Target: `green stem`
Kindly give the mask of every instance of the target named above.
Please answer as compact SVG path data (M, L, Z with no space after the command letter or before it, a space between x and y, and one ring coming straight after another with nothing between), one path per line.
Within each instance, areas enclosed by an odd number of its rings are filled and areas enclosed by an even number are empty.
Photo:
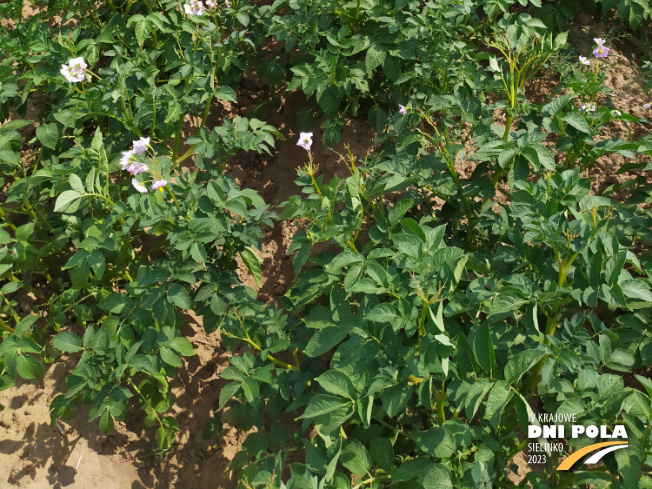
M3 330L12 334L15 333L15 329L7 325L3 319L1 317L0 320L0 328Z
M442 390L437 392L435 395L436 399L439 424L441 425L446 421L445 412L445 406L446 394L442 383Z
M160 426L163 427L163 423L155 409L152 405L149 399L148 399L142 394L140 390L132 380L131 378L127 379L127 380L142 401L148 406L155 417ZM142 371L146 374L147 372Z
M531 439L525 439L524 441L520 443L511 451L507 454L506 460L508 461L510 460L516 455L524 449L527 444L530 440Z
M183 123L184 118L182 116L179 120L175 134L174 146L173 149L172 160L174 164L173 166L176 166L176 162L180 145L180 135Z
M240 337L227 332L222 330L221 333L228 337L242 341L247 343L259 352L262 351L262 348L250 338L246 332L247 337ZM270 354L268 354L267 359L277 366L290 370L299 371L300 369L299 365L292 365L281 361L277 359Z
M183 155L174 163L172 167L173 169L183 162L186 159L193 155L194 151L195 145L192 145L188 151Z
M179 209L180 211L180 206L178 201L174 193L169 185L166 185L165 187L170 193L174 201L178 211Z
M0 217L9 225L10 229L15 232L17 231L17 227L13 224L13 222L9 220L7 215L0 205Z

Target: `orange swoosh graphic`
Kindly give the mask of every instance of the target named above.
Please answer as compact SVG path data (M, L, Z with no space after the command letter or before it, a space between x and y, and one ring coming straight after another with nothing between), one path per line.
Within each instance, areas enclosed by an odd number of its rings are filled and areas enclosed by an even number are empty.
M590 445L581 449L577 451L572 454L562 462L556 470L561 471L569 470L577 461L585 455L600 448L615 445L622 445L628 443L621 441L614 441L612 442L603 442Z

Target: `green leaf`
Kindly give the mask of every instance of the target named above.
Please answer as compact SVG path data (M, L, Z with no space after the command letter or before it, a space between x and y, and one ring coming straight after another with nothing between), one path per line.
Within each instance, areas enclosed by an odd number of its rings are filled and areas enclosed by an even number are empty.
M634 299L639 299L648 303L652 303L652 293L650 290L650 288L645 280L638 278L627 280L623 281L620 285L623 293L626 297Z
M175 337L168 346L174 350L182 356L192 356L196 354L194 350L191 342L187 339L183 337Z
M389 417L392 418L396 416L404 410L409 400L413 393L413 388L405 384L404 384L391 387L385 390L382 396L382 404Z
M416 432L409 433L410 438L414 441L418 449L429 455L434 457L447 459L455 453L456 449L454 441L448 432L443 427L433 427L426 431Z
M485 408L484 419L488 420L491 426L497 431L500 424L503 411L513 396L514 393L510 387L509 382L500 380L496 382L490 392L485 404Z
M259 432L250 433L242 444L242 450L246 452L247 454L256 458L263 454L269 447L269 442L265 436L265 435Z
M52 343L54 347L64 352L69 353L76 353L82 350L82 342L80 338L72 332L64 332L57 335L52 339Z
M170 349L166 347L160 347L159 354L161 358L165 363L174 367L178 367L182 366L182 362L179 355Z
M511 384L517 383L523 375L531 369L545 354L545 352L538 350L526 350L514 356L510 359L505 367L504 374L505 372L505 380Z
M340 461L344 467L345 467L354 474L360 476L365 476L371 468L371 461L367 449L360 441L353 439L345 446L340 457Z
M151 33L151 21L145 18L141 18L138 22L135 23L135 27L134 31L137 41L141 45L150 37Z
M99 428L107 434L113 433L115 427L113 417L108 408L102 415L99 422Z
M242 388L246 398L249 403L253 404L258 401L259 395L259 383L255 379L251 377L247 377L242 384Z
M40 125L36 130L36 136L43 146L50 149L55 149L59 140L59 132L58 127L56 123L51 123L46 125Z
M489 317L499 316L501 319L518 311L521 306L529 302L528 300L514 293L508 292L503 292L497 294L492 303L490 308Z
M17 355L16 362L16 369L19 375L23 378L28 380L44 376L44 368L40 362L37 359L30 355L25 354Z
M341 372L333 370L328 370L315 379L328 393L333 394L351 399L354 399L355 394L356 394L354 386L348 376Z
M554 170L556 166L554 158L547 148L538 144L534 144L522 148L521 152L525 157L533 166L535 170L539 170L540 165L549 170Z
M240 255L243 261L255 280L257 285L260 287L262 286L262 272L261 268L262 260L253 250L251 247L247 247L241 251L240 250Z
M375 438L371 441L369 450L371 459L382 469L387 471L394 466L395 460L395 453L391 441L387 438L381 436Z
M577 96L573 93L563 95L555 99L541 108L541 115L545 117L546 116L554 118L566 105L570 101Z
M323 394L316 394L310 401L303 415L302 415L297 419L304 419L306 418L311 419L331 412L348 405L348 402L343 402L341 398L335 396Z
M241 385L235 381L224 386L221 390L219 396L219 400L218 411L220 411L226 404L240 389Z
M638 487L638 482L641 475L641 471L643 467L643 459L640 447L637 442L635 445L630 443L630 447L615 452L615 457L618 468L618 473L621 475L623 483L623 487Z
M156 444L159 449L164 451L169 449L175 441L176 436L175 431L171 429L167 429L163 427L159 427L155 435Z
M128 313L133 304L132 300L129 296L125 294L115 293L111 293L110 295L100 301L98 305L99 308L113 314L124 314Z
M452 489L454 488L450 474L447 468L440 464L434 464L434 466L430 467L423 477L422 480L422 485L423 489Z
M81 179L78 175L74 174L71 174L69 178L69 183L73 190L78 193L82 195L86 193L84 185Z
M61 193L57 198L55 203L54 212L68 213L72 213L76 212L79 207L80 203L79 199L83 198L83 195L73 190L69 190Z
M589 134L591 133L590 127L585 117L576 112L571 112L566 114L561 118L565 121L571 126L582 133Z
M241 10L237 12L236 17L242 26L246 28L249 24L250 22L250 18L248 14L243 10Z
M34 324L42 316L39 314L31 314L22 318L18 324L16 325L15 332L17 336L21 337L28 333Z
M375 44L374 43L367 51L365 59L365 67L368 74L369 74L376 68L382 64L384 60L387 55L387 50Z
M375 306L365 317L366 320L383 323L393 323L399 315L398 311L395 305L390 303L382 303Z
M178 284L175 283L169 286L167 297L168 301L173 304L182 309L186 309L187 310L192 308L192 303L189 294L185 288Z
M491 336L489 324L485 324L472 328L473 335L470 339L470 345L478 363L485 372L489 374L497 368L495 357L495 352L493 342Z
M347 330L340 327L327 327L317 331L311 338L303 352L306 356L314 358L319 356L325 353L342 341L348 334Z
M395 226L399 221L412 206L414 203L413 199L409 198L407 199L403 199L396 202L389 212L388 216L389 222L391 227ZM424 239L425 242L425 236Z

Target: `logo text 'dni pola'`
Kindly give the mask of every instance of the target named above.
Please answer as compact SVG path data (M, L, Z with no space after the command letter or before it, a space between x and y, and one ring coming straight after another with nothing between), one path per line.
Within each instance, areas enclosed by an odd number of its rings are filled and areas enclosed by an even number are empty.
M628 447L627 434L624 425L615 425L612 431L605 425L593 425L585 426L577 424L569 424L577 422L574 414L555 415L545 414L540 414L536 420L533 416L528 427L528 438L533 439L546 439L544 440L587 437L591 439L620 439L616 441L606 441L595 443L575 451L560 464L557 470L562 471L568 470L584 456L593 453L584 463L589 464L596 464L606 455L611 452ZM571 425L569 430L566 425L557 423L566 423ZM547 423L549 424L540 424L540 422Z

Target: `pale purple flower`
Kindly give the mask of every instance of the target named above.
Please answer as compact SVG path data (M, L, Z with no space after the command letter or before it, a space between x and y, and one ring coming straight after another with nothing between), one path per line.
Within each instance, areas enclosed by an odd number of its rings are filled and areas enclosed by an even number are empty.
M579 60L581 64L588 66L592 65L591 64L590 60L583 56L579 56Z
M137 191L141 193L146 193L148 192L146 187L144 185L134 178L132 180L132 184Z
M120 161L121 168L126 171L127 171L133 175L137 175L144 172L148 171L149 167L144 163L138 162L133 159L134 154L133 150L123 152Z
M84 80L90 81L90 76L84 72L86 71L87 65L84 61L83 57L70 58L67 65L63 64L60 70L61 74L71 83L86 81Z
M302 132L301 134L300 132L300 137L298 142L297 145L309 152L312 144L312 139L313 133L311 132L305 132L307 133Z
M77 58L69 59L69 66L74 69L79 70L84 70L88 67L84 60L82 56Z
M608 56L609 48L603 45L598 45L593 52L593 55L597 58L604 58Z
M129 165L134 154L132 149L128 151L124 151L120 160L120 164L123 170L126 170Z
M620 110L614 109L616 110L612 110L611 113L612 117L619 117L623 114L622 113Z
M587 103L589 104L585 104L580 107L580 111L593 112L595 112L596 108L596 107L595 103Z
M399 113L402 115L406 115L407 114L407 110L406 107L400 104L398 105L399 109Z
M163 187L167 185L167 181L163 179L155 181L152 185L152 190L154 190L161 189L162 192L162 186Z
M148 137L141 137L138 141L133 141L132 150L133 154L141 154L146 152L148 147L150 143L150 138Z
M216 0L205 0L205 3L208 8L212 9L216 7L217 5L217 4Z
M225 0L225 6L226 4L227 8L231 8L232 5L231 4L229 0Z
M196 16L201 16L206 11L204 4L199 0L189 0L189 4L184 4L184 10L187 15Z
M647 103L643 104L642 108L644 109L648 109L652 106L651 105L650 103Z
M594 41L599 45L597 46L602 46L607 41L601 38L594 38Z
M141 173L147 172L150 168L144 163L134 161L124 169L128 171L133 175L137 175Z

